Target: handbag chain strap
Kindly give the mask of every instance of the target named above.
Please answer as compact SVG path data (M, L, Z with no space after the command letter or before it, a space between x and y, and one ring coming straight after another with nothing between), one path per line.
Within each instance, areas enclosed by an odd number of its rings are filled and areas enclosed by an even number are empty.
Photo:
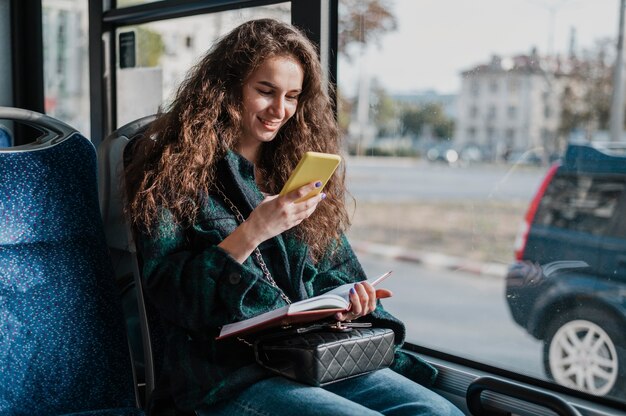
M288 304L292 303L288 296L284 292L277 284L273 278L266 264L258 247L257 246L254 250L255 257L258 264L262 270L265 278L270 284L272 286L278 290L282 299ZM235 216L237 220L240 224L246 221L245 219L234 203L227 197L225 193L221 188L221 184L216 183L216 190L228 205L232 212Z

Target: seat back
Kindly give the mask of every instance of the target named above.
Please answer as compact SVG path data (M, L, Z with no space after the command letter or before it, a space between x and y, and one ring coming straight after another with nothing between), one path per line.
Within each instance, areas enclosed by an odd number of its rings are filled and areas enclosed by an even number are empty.
M0 415L54 415L70 413L130 415L141 414L138 410L131 364L119 296L113 277L111 262L105 241L97 199L96 154L92 144L72 128L47 116L24 110L0 107L0 117L28 124L44 133L35 143L0 150Z
M107 242L113 255L117 280L124 280L129 273L133 276L134 286L132 292L137 308L137 312L129 311L126 322L138 322L138 328L130 328L133 349L138 350L142 348L143 363L138 363L138 368L142 371L145 382L145 404L149 403L158 378L163 355L163 333L158 313L144 298L141 275L141 259L136 249L133 232L124 212L125 189L124 180L125 161L130 157L128 154L133 142L142 136L156 116L148 116L122 126L105 138L98 149L99 164L100 202L104 224L107 231ZM140 340L135 339L140 332Z

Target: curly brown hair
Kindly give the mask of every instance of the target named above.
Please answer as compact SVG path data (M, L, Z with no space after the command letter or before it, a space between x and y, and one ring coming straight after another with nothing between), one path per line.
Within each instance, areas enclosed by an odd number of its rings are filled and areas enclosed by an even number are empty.
M266 182L264 190L274 194L278 193L305 151L340 153L339 135L331 101L322 78L322 69L315 46L296 27L271 19L261 19L247 22L239 26L219 40L189 73L178 89L175 98L167 110L159 114L135 149L133 162L127 168L129 203L128 209L134 225L146 232L150 232L162 207L169 210L177 223L188 225L193 224L200 208L200 195L208 193L215 178L215 166L228 150L234 148L241 132L242 90L244 82L266 59L279 56L293 58L303 67L304 78L295 113L279 131L273 140L263 144L257 166ZM349 227L349 218L345 206L345 168L341 166L325 187L327 198L317 208L313 215L293 229L295 236L309 246L314 259L318 259L325 251Z

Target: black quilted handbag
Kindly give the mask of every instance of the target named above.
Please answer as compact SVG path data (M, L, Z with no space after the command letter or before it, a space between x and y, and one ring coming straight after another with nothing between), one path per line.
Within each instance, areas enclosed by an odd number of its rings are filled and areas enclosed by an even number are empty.
M390 366L394 358L394 333L391 329L381 328L344 328L341 330L332 330L327 328L299 333L274 334L256 339L254 347L257 362L274 373L314 386L321 386L360 375Z

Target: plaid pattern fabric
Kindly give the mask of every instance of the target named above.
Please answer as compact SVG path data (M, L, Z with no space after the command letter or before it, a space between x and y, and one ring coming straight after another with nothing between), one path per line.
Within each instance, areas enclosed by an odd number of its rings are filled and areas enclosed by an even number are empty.
M168 382L159 384L158 389L169 390L179 408L189 410L227 398L271 374L255 363L252 349L236 339L214 340L223 325L249 318L285 305L277 290L268 283L251 256L241 265L217 245L237 227L237 220L217 194L206 196L199 218L193 226L183 227L175 224L167 211L162 212L152 237L140 236L139 245L144 262L143 278L148 298L160 312L168 333L164 372ZM342 284L366 279L363 270L345 237L316 264L311 261L307 247L286 233L261 244L260 249L274 279L293 301L311 297ZM228 195L245 217L262 201L263 196L255 184L252 164L236 153L230 151L219 163L217 177ZM425 384L433 381L436 370L416 357L397 351L394 365L406 375ZM388 313L379 305L378 309L366 318L376 325L394 329L398 349L404 340L405 332L403 324Z

